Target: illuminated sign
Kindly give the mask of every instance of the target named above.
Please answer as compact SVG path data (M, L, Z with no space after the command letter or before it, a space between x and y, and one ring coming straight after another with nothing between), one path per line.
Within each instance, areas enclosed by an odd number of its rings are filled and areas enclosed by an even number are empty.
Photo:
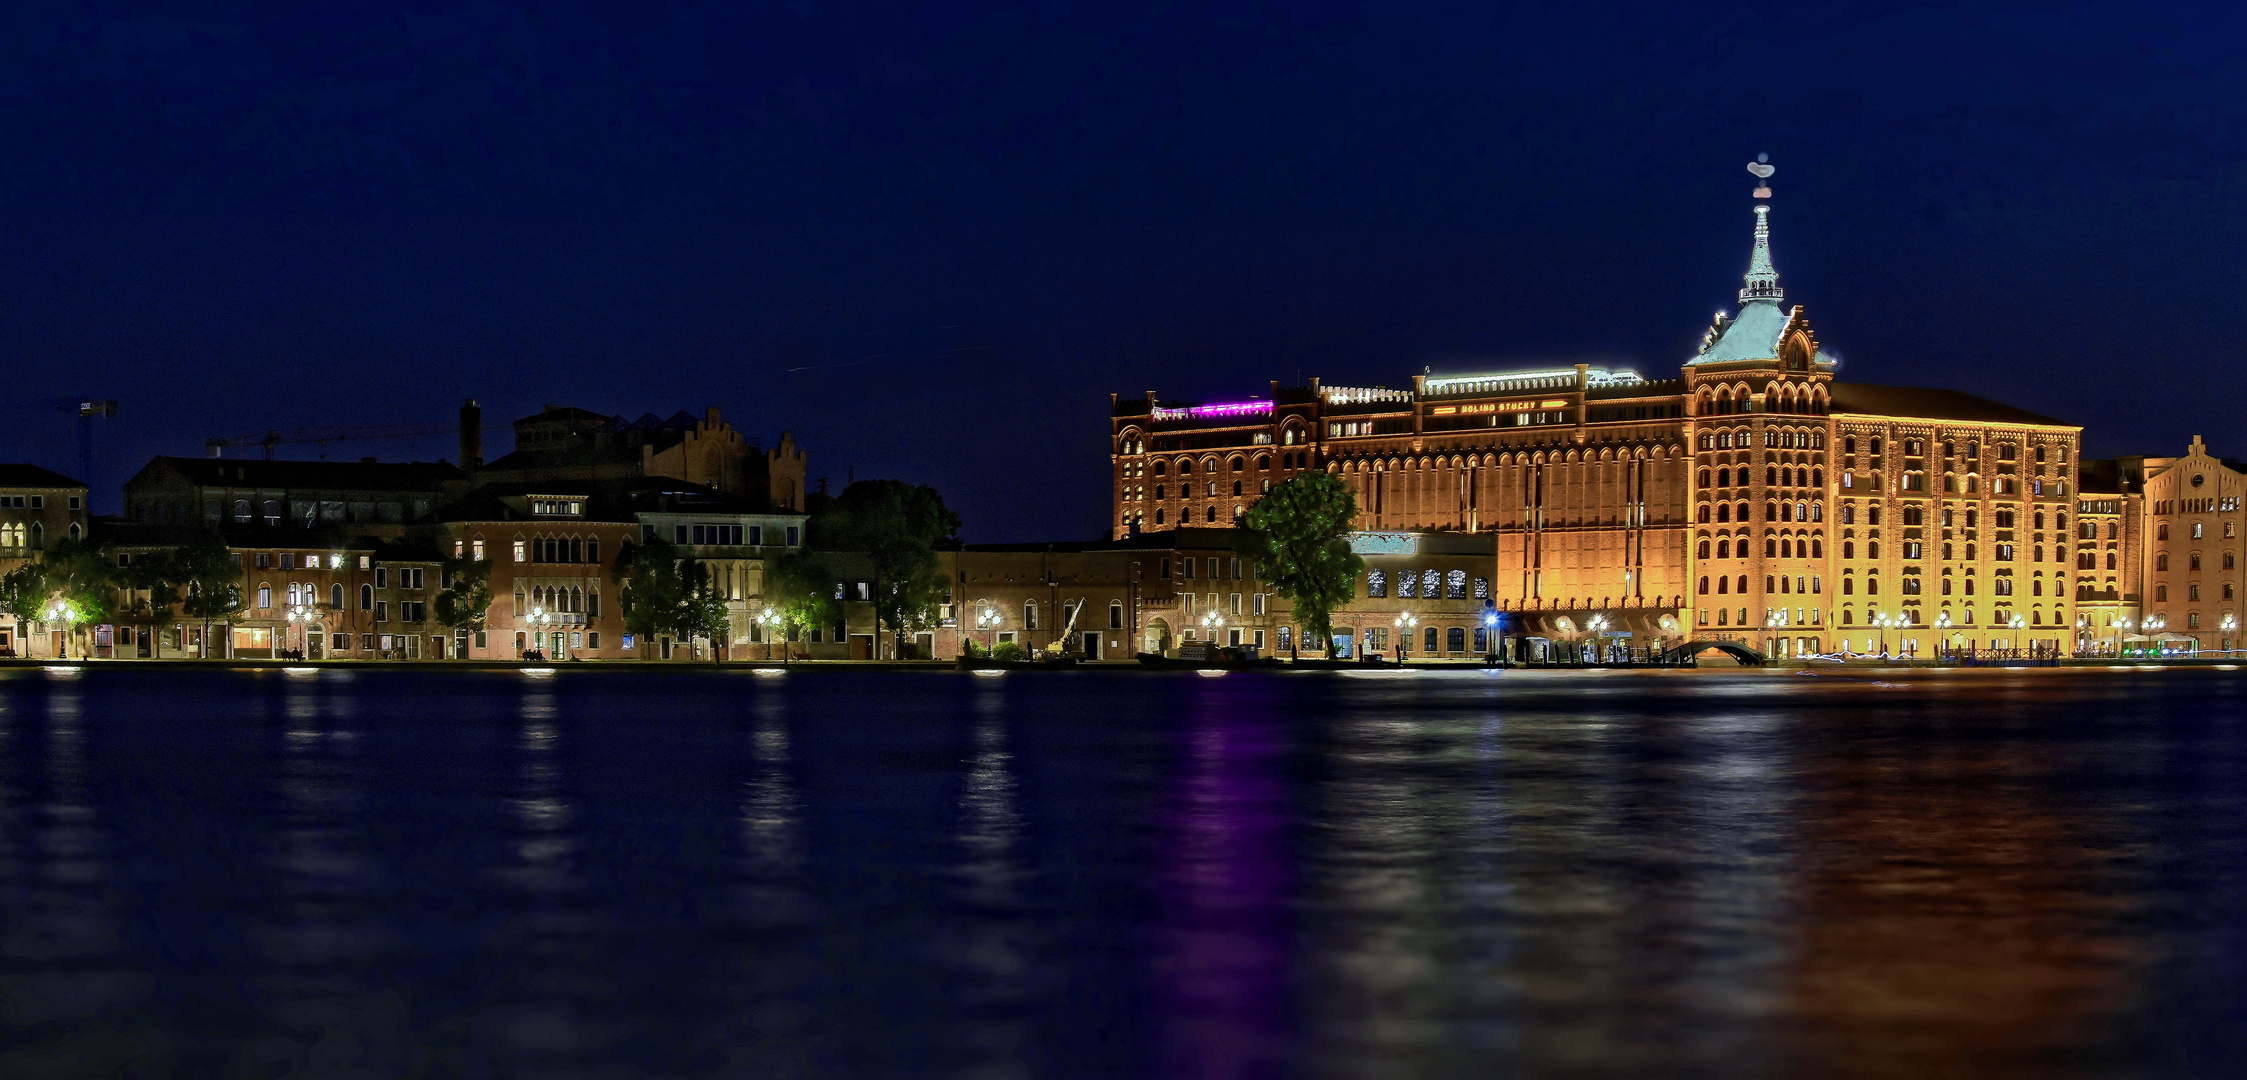
M1568 407L1570 403L1564 399L1551 399L1533 402L1526 401L1476 404L1453 406L1439 406L1431 409L1430 414L1436 416L1471 414L1508 413Z
M1417 553L1417 534L1406 532L1354 532L1347 535L1351 552L1361 555L1411 555Z
M1157 408L1153 410L1153 418L1157 420L1195 419L1242 416L1272 413L1274 402L1266 400L1216 404L1182 409L1172 408Z

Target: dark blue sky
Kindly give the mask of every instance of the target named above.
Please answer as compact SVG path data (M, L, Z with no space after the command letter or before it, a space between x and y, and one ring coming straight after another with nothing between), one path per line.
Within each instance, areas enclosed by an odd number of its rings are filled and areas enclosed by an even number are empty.
M1115 4L363 3L105 4L0 13L0 344L13 402L80 394L120 399L124 415L101 430L96 508L152 453L200 453L201 438L295 425L444 423L467 395L504 420L555 401L632 414L718 406L752 433L795 429L819 477L898 476L939 486L980 541L1091 537L1106 521L1106 393L1236 398L1281 380L1403 384L1414 371L1587 360L1670 374L1739 283L1752 223L1744 162L1765 151L1777 166L1773 245L1790 301L1804 303L1850 380L1959 387L2086 424L2091 453L2173 452L2198 431L2221 453L2247 455L2239 361L2247 96L2238 15L2216 8L1772 5L1767 10L1418 3ZM15 409L0 454L76 471L67 419ZM452 456L449 439L334 446L332 456Z

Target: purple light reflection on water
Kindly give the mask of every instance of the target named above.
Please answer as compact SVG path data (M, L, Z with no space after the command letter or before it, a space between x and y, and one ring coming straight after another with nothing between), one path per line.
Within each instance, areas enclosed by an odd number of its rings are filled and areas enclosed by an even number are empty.
M1187 769L1166 822L1172 847L1163 855L1158 888L1165 914L1156 931L1156 959L1152 972L1161 1023L1160 1074L1168 1077L1227 1078L1271 1074L1283 1065L1291 1042L1294 878L1290 828L1294 814L1284 777L1285 739L1268 710L1234 708L1231 693L1204 694L1189 737Z

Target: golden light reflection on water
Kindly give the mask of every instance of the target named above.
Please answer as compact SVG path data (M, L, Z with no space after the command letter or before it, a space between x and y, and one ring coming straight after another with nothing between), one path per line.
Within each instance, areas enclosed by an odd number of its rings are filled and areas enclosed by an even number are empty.
M1829 1076L2066 1075L2081 1067L2073 1059L2089 1028L2103 1024L2128 996L2139 951L2117 929L2127 904L2101 869L2105 846L2065 804L2026 790L2011 747L1967 749L1938 744L1900 761L1866 761L1820 753L1809 755L1799 776L1809 790L1800 822L1805 851L1794 886L1801 914L1798 951L1791 966L1789 1011L1797 1024L1796 1049L1802 1071Z

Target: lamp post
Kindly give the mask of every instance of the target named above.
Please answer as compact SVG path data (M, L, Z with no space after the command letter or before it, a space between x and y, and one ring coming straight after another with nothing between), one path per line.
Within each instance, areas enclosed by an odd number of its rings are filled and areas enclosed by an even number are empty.
M65 623L66 628L58 659L67 659L69 639L67 617L70 612L68 605L58 599L51 602L46 611L46 621L51 622L61 621Z
M1881 613L1874 616L1872 623L1879 631L1879 650L1880 656L1884 661L1888 659L1888 652L1886 640L1886 635L1888 628L1897 624L1891 615Z
M2121 645L2134 621L2127 616L2111 621L2110 626L2114 631L2114 655L2119 659L2122 654Z
M2223 634L2223 648L2228 657L2232 644L2232 635L2238 624L2236 616L2228 612L2223 617L2220 623L2220 629Z
M1494 610L1486 610L1483 617L1486 634L1486 647L1485 666L1495 663L1504 667L1505 660L1499 637L1500 615Z
M767 649L766 660L770 661L775 636L779 635L783 620L779 613L767 605L756 618L759 623L764 626ZM786 663L786 654L784 650L783 656Z
M1401 612L1394 621L1397 631L1397 640L1396 644L1397 660L1400 666L1404 663L1407 651L1407 639L1415 631L1418 621L1416 614L1409 612Z
M1205 636L1210 642L1212 647L1219 646L1218 636L1225 624L1225 619L1217 610L1213 609L1203 614L1199 624L1202 628Z
M309 623L316 617L308 606L299 604L289 608L286 618L293 628L297 628L300 636L300 654L308 654L308 635Z
M1941 644L1938 654L1939 657L1947 655L1949 648L1949 632L1953 624L1949 610L1945 609L1939 612L1935 623Z
M1601 648L1609 623L1606 616L1602 613L1592 615L1587 621L1585 629L1592 636L1593 652L1593 660L1595 664L1601 662Z
M2017 634L2014 639L2015 645L2012 651L2016 653L2023 651L2018 646L2019 640L2018 633L2026 624L2024 619L2016 613L2006 625Z
M541 608L534 608L527 619L531 627L530 643L532 648L526 651L538 651L543 659L543 628L554 621L554 616Z

